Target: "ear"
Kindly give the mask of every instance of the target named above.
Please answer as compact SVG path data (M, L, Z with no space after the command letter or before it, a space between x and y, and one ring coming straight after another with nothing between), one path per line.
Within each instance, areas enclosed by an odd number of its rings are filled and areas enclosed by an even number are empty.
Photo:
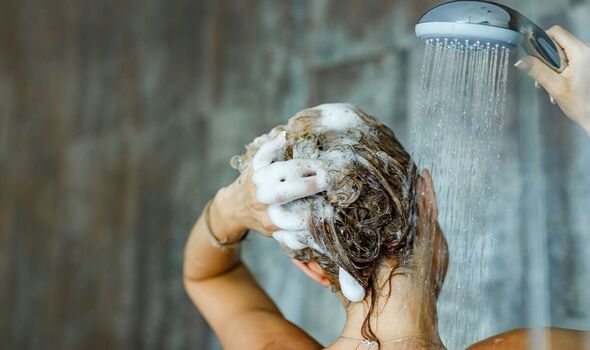
M293 258L291 262L300 269L308 276L312 279L324 286L328 286L331 284L327 276L322 268L317 261L313 260L306 262L302 262Z
M432 223L436 222L438 215L438 209L436 199L436 195L434 189L434 187L430 173L427 169L424 169L419 179L420 184L419 188L418 186L420 202L419 200L420 208L420 212L427 213L427 216Z
M423 260L421 265L423 268L422 272L427 274L427 278L435 283L433 291L437 298L443 286L448 266L448 248L446 240L437 221L438 211L432 178L428 170L425 169L419 179L418 191L419 196L420 227L421 237L426 239L420 240L423 244L419 246L419 250L424 254L422 257L428 260Z

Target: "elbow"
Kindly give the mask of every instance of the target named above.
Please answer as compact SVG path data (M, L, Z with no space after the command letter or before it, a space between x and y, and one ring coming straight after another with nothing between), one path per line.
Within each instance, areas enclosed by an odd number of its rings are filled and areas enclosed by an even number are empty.
M183 277L182 281L185 292L189 297L195 303L198 295L200 295L200 291L203 285L201 282L205 281L209 278L201 275L193 269L185 265L183 269Z
M208 278L205 266L202 266L198 259L196 259L188 253L186 248L183 255L183 283L186 290L188 285L194 286L196 284Z
M193 277L191 276L187 270L186 263L185 266L183 268L183 284L185 291L189 292L189 287L193 285L195 281Z
M194 277L187 273L186 266L183 272L183 287L186 294L191 301L192 301L193 305L199 309L198 303L200 292L200 287L199 280L194 278Z
M200 275L195 267L189 265L185 259L185 261L183 265L183 284L185 289L188 289L189 287L190 286L194 288L194 286L205 279L207 279Z
M219 276L221 274L213 274L205 268L199 268L199 267L189 263L185 260L182 270L182 281L186 290L189 286L193 289L201 283L212 279Z
M185 275L183 277L183 285L184 289L187 294L187 295L191 296L191 291L194 291L195 289L198 285L197 281L196 281L189 276Z
M185 256L183 263L183 285L186 291L188 292L189 287L193 289L198 285L198 283L205 279L199 271L198 267L191 264Z

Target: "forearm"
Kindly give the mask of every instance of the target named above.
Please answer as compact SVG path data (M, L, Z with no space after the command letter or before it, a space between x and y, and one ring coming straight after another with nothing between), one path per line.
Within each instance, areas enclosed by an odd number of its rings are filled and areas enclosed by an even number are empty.
M238 248L229 248L222 250L214 246L205 233L206 230L204 218L202 214L195 224L186 243L184 251L184 278L193 281L202 281L220 275L232 269L239 261L240 252Z
M223 274L229 271L239 263L240 259L240 251L239 247L229 247L222 249L214 244L211 234L218 239L223 240L227 240L231 242L238 241L243 233L242 229L232 226L231 221L217 205L214 199L207 214L205 210L199 218L193 227L184 249L184 276L185 280L196 281L203 281ZM208 218L208 225L206 218Z

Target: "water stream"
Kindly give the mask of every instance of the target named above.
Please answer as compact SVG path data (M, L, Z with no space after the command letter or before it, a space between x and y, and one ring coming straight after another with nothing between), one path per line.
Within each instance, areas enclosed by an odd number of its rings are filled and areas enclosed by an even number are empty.
M492 269L493 249L497 227L492 216L496 212L502 125L506 98L508 65L510 49L499 45L475 42L439 39L427 41L421 72L419 91L419 103L415 117L411 120L411 151L419 167L430 169L437 194L439 213L439 221L449 243L451 261L444 289L439 302L439 315L442 338L449 349L461 349L473 342L488 336L494 320L484 291L489 287L489 276Z

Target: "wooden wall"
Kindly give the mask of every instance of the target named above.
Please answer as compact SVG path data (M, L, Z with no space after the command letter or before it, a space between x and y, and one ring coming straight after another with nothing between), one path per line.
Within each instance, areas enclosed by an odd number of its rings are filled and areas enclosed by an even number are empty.
M358 1L126 0L77 1L3 0L0 4L0 349L213 349L218 347L206 324L184 294L181 281L181 251L189 229L209 197L236 176L227 163L251 138L286 120L298 110L322 102L349 101L387 122L405 142L408 138L408 121L415 108L415 92L423 46L411 33L417 17L437 1ZM485 289L495 306L493 314L474 314L483 324L468 325L478 335L543 321L562 326L590 328L590 177L590 140L564 117L529 80L513 72L503 161L506 207L498 216L505 233L490 263L497 263L496 276ZM271 241L253 237L243 256L286 315L326 344L332 340L341 327L343 314L332 295L296 272ZM562 23L590 42L590 0L506 1L542 24ZM538 314L529 297L544 302ZM546 293L532 293L538 285L547 285Z

